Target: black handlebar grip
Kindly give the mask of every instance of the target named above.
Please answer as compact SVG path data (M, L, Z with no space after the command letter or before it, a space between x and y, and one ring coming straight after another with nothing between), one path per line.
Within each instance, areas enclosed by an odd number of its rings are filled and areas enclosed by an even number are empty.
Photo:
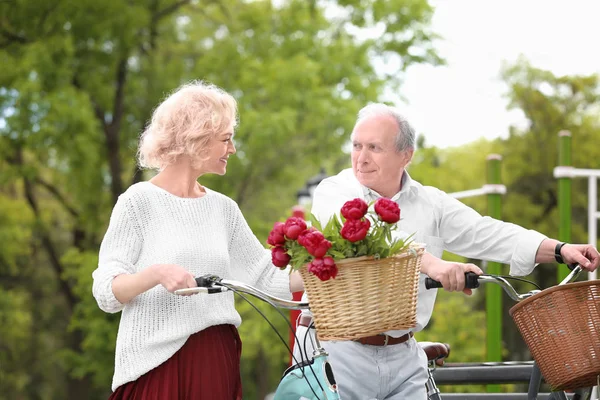
M567 264L567 268L568 267L570 271L572 271L578 266L580 265L578 263L574 263L572 264Z
M213 275L205 275L194 279L196 282L198 287L204 287L209 288L213 286L213 283L221 281L221 278L217 276Z
M472 272L465 272L465 288L474 289L479 287L478 275ZM442 288L443 286L440 281L436 281L431 278L427 277L425 280L425 285L426 289L438 288Z
M433 279L429 277L426 277L425 281L425 285L426 289L438 288L442 288L443 287L442 283Z
M480 286L478 278L480 277L475 273L473 272L468 272L466 273L465 274L465 288L471 289L475 289L479 287Z

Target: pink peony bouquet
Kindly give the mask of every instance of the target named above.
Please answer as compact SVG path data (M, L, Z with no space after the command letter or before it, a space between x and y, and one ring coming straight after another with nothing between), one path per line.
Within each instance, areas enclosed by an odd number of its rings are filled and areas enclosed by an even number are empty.
M366 256L377 258L386 258L403 252L410 246L410 239L392 239L392 231L398 228L396 224L400 219L400 210L397 203L388 199L381 198L374 202L373 210L369 211L370 205L361 199L357 198L344 203L339 214L334 215L323 228L312 215L310 223L299 217L290 217L284 222L276 222L267 240L271 248L273 265L285 269L289 264L295 270L306 267L321 280L325 281L336 277L338 271L336 260Z

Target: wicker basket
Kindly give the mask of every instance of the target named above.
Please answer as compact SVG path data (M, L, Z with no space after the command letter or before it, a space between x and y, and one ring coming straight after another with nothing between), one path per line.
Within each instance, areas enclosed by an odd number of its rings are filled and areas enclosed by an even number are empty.
M391 257L377 260L372 257L353 258L336 261L338 268L337 278L326 281L320 280L305 268L300 270L306 292L309 298L310 305L318 335L321 340L350 340L377 334L390 330L402 330L416 326L416 312L420 267L424 246L414 246L407 252Z
M510 313L541 371L544 378L554 390L574 389L596 385L600 371L600 279L552 287L541 292L519 303L510 309Z

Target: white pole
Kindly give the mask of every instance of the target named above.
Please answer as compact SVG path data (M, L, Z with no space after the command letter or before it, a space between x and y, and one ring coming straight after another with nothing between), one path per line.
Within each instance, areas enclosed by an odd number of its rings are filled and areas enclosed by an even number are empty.
M597 245L597 223L598 215L597 192L597 176L589 176L588 179L588 243L596 247ZM588 272L588 280L595 280L597 275L597 270L592 272Z
M460 199L465 198L472 197L489 194L499 194L503 195L506 194L506 186L501 184L484 184L481 188L463 191L457 192L449 193L449 195L456 199Z
M487 194L487 192L482 188L478 188L480 189L476 189L461 191L459 192L449 193L449 195L456 199L460 199L465 198L478 196Z

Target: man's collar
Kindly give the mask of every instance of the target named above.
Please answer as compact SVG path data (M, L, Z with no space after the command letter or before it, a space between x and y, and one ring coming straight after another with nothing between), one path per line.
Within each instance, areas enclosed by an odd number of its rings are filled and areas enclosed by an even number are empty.
M397 193L390 199L395 200L401 195L413 191L417 190L417 188L414 184L414 182L406 170L405 170L402 177L401 182L401 190ZM361 184L362 191L364 196L372 195L377 198L382 197L379 193Z

